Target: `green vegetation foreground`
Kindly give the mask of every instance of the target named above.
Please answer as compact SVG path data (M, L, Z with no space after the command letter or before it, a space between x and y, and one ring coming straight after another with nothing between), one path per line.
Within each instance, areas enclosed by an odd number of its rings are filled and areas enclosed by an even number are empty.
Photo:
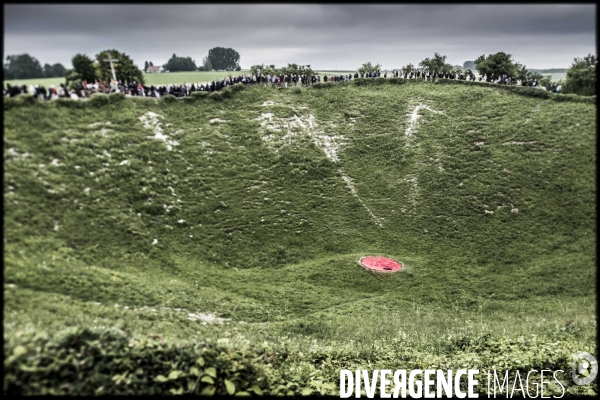
M176 101L172 98L127 100L118 95L99 95L87 102L61 101L26 105L26 97L4 100L5 392L26 394L223 393L339 393L339 369L437 369L480 368L483 383L485 370L563 369L558 375L569 393L595 394L598 386L574 387L570 375L571 354L577 351L595 352L596 105L525 97L490 87L408 83L365 86L347 85L282 91L266 87L249 87ZM356 263L362 255L385 255L403 262L405 270L392 274L370 274ZM561 396L558 384L544 394Z

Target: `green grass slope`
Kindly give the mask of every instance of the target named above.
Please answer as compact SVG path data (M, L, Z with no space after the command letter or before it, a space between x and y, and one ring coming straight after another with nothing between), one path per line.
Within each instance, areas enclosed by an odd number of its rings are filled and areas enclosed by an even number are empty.
M488 351L516 355L505 366L516 369L552 364L567 369L572 351L593 351L595 342L596 105L525 97L488 87L411 83L407 84L278 90L256 87L173 102L152 99L49 103L4 107L4 242L5 356L14 355L7 367L27 362L18 355L34 351L36 340L23 337L70 328L99 332L118 328L132 337L160 334L167 343L192 343L201 340L220 340L233 348L251 348L259 354L265 346L288 358L254 363L273 367L259 386L269 393L338 393L339 368L416 367L433 362L426 355L438 357L437 366L455 367L468 352L471 368L501 365ZM358 266L359 257L373 254L390 256L402 262L406 269L394 274L373 274ZM525 340L537 342L538 364L526 362L520 344ZM17 379L10 384L5 377L5 390L26 393ZM230 390L226 383L213 384L202 381L206 390ZM180 389L192 390L193 378ZM318 362L306 354L324 354Z

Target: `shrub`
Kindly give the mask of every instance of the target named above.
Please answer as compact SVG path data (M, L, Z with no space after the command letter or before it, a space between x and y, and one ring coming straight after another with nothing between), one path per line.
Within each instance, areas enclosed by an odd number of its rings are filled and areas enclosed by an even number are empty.
M21 94L11 98L5 98L4 103L4 109L7 110L11 108L16 107L30 106L36 104L36 99L32 95L26 94Z
M217 394L261 394L267 383L263 378L265 373L261 366L259 355L252 351L231 349L205 341L192 344L175 344L148 337L131 337L120 331L93 332L86 329L64 331L53 338L44 333L36 334L30 333L9 339L5 346L4 394L28 395L33 394L83 395L154 394L173 394L192 393L208 395Z
M95 107L101 107L110 103L109 99L107 95L103 93L96 93L91 96L89 102L90 100L90 105L91 105Z
M328 81L329 82L318 83L312 86L313 88L320 89L325 89L333 87L337 84L336 83ZM300 88L296 88L294 89L301 90Z
M220 93L222 93L222 97L224 98L228 98L232 97L233 93L231 88L230 87L226 87L228 88L221 89Z
M177 99L174 95L168 94L167 94L162 97L162 101L166 103L173 103L177 101Z
M231 88L231 90L236 91L243 90L245 87L246 86L242 83L235 83Z
M112 104L117 103L126 99L126 97L124 93L120 92L113 92L115 93L110 93L108 96L109 102Z
M60 98L56 100L56 104L61 107L72 108L81 108L85 105L84 104L80 99L76 100L69 98Z

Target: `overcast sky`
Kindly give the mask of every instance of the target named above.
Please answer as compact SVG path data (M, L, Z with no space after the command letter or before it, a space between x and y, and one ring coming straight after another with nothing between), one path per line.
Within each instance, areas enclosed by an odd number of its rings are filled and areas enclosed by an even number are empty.
M122 5L111 4L99 5L4 5L4 61L7 55L29 53L42 63L59 63L70 69L72 55L83 52L92 57L103 50L113 48L129 55L141 68L146 60L162 66L175 52L178 56L191 56L199 65L212 47L231 47L240 53L242 69L261 63L283 66L288 63L309 64L315 70L354 70L366 61L378 62L386 69L397 68L409 63L415 64L436 52L446 55L449 63L459 65L480 55L504 51L530 68L565 68L571 65L573 58L596 53L596 6L592 4L568 4L523 5L507 3L490 5L452 4L417 5L371 4L365 5L273 4L185 5L174 4Z

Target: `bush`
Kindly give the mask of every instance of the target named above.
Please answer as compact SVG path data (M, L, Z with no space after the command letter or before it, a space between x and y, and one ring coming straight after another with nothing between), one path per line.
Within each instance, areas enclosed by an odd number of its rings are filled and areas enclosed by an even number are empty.
M80 100L82 99L75 100L70 98L69 98L60 98L56 100L56 104L61 107L72 108L81 108L86 104Z
M221 89L220 93L222 93L222 97L224 98L228 98L232 97L233 93L231 88L230 87L226 87L228 88Z
M5 358L4 393L16 395L46 394L59 395L100 395L139 394L154 395L192 393L208 395L217 394L261 394L266 385L265 372L261 367L259 355L251 351L241 351L205 342L198 342L194 344L175 344L148 337L131 337L120 331L93 332L87 329L68 330L51 338L45 333L36 334L30 333L11 338L5 342Z
M109 102L112 104L117 103L126 99L126 97L124 93L120 92L113 92L115 93L110 93L108 96Z
M161 98L163 102L168 103L173 103L177 101L177 99L174 95L168 94L166 94Z
M37 100L32 95L28 94L20 94L16 96L11 98L5 98L4 103L4 109L7 110L11 108L16 107L30 106L36 104Z
M380 85L386 83L387 79L379 77L380 78L358 78L354 80L355 84L359 86L372 85Z
M287 341L284 348L267 343L242 349L200 340L193 343L179 343L158 339L154 336L131 336L119 330L92 331L85 329L69 329L50 337L44 332L22 332L5 337L4 392L10 395L37 395L42 394L65 395L158 395L191 393L209 395L216 394L233 395L265 394L272 395L307 395L311 394L338 395L339 369L365 369L367 360L374 367L384 365L391 369L424 369L435 364L438 369L459 369L461 365L468 365L480 370L483 377L488 369L510 370L510 382L514 381L515 372L519 371L522 376L533 369L539 370L532 378L539 381L539 371L545 369L569 371L574 351L591 351L575 329L568 330L564 327L541 337L535 335L511 337L472 334L467 332L440 337L435 355L424 343L407 340L405 334L387 341L374 344L372 348L359 351L351 345L328 346L300 352ZM567 375L561 380L567 395L594 394L597 390L596 382L585 387L574 385ZM323 321L301 321L297 329L315 332L322 328ZM477 385L477 392L484 394L487 385ZM560 396L562 389L556 387L549 392ZM280 249L276 253L286 253Z
M558 94L554 95L553 93L550 98L555 101L570 101L574 102L592 104L596 104L596 96L581 96L574 94Z
M242 90L245 89L245 85L242 83L235 83L231 88L231 90L236 91Z
M566 73L565 82L562 90L566 93L570 93L579 95L590 96L594 95L596 92L596 75L597 57L594 55L590 54L582 58L575 58L573 64Z
M91 96L89 101L92 106L97 107L101 107L110 103L109 99L107 95L103 93L96 93Z
M312 86L313 88L320 89L325 89L333 87L337 84L336 83L328 81L329 82L318 83ZM302 90L299 88L294 88L300 90Z

